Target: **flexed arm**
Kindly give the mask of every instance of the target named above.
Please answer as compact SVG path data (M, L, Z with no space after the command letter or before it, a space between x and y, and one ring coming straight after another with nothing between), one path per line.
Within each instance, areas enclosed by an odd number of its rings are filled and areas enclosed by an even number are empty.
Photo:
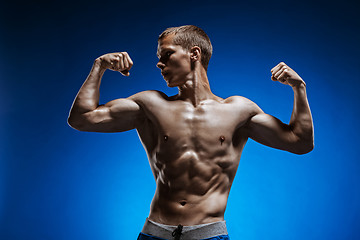
M108 132L113 132L124 131L135 128L138 120L142 118L142 112L140 106L134 101L135 95L126 99L118 99L110 102L104 105L99 105L99 90L102 77L107 68L114 71L118 71L125 76L129 76L129 71L134 63L126 52L121 52L119 53L114 53L106 54L96 59L89 75L77 94L71 109L68 120L69 125L78 130L83 131Z
M303 154L309 152L313 149L314 144L313 129L313 125L311 113L306 93L306 85L302 78L292 69L282 62L280 63L271 70L272 74L272 80L280 82L291 86L294 92L294 104L291 119L289 124L285 124L273 116L266 114L258 107L254 107L256 114L253 115L248 124L249 135L252 139L268 146L280 149L299 154Z

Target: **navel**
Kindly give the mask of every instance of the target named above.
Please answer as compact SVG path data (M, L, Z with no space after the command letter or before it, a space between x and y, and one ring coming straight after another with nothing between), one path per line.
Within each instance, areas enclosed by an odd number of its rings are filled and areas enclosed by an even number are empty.
M187 202L184 200L179 202L181 203L180 204L183 206L185 206Z
M222 145L225 140L225 136L221 135L219 138L219 140L221 144Z

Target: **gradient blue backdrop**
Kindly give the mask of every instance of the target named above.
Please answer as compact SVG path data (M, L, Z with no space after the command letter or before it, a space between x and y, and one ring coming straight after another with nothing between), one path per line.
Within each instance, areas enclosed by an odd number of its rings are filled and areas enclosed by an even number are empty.
M168 89L156 66L157 37L166 27L188 24L198 25L206 31L212 40L214 50L208 73L213 92L224 98L233 95L242 95L254 101L266 112L288 123L292 109L293 97L291 87L270 81L270 69L281 61L285 61L299 73L306 82L315 126L315 148L313 152L300 156L266 147L250 140L245 148L229 199L226 215L230 236L235 240L360 239L360 167L358 153L359 116L360 33L359 8L354 1L320 2L252 1L251 3L222 1L184 1L176 2L158 1L154 2L136 1L89 1L85 3L36 1L29 3L16 1L1 6L0 61L0 98L1 102L0 155L0 239L9 240L28 239L45 240L102 239L115 240L136 238L147 216L155 185L145 153L135 131L115 134L84 133L71 129L66 122L69 109L76 94L91 68L94 59L107 52L128 51L134 62L130 77L126 78L115 72L106 72L101 87L101 102L128 96L142 90L157 89L171 95L176 93L176 89Z

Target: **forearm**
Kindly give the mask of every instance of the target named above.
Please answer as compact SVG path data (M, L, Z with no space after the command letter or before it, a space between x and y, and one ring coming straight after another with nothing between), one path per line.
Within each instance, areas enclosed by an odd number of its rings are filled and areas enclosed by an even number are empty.
M87 112L94 110L98 107L99 103L99 90L102 77L106 69L102 68L100 62L99 58L96 59L90 72L86 80L80 89L75 99L72 107L70 112L70 116L75 115L80 115Z
M298 137L299 141L298 142L301 148L311 148L312 150L313 144L313 123L310 109L309 104L307 99L306 88L305 84L301 83L293 88L294 94L294 105L292 114L290 122L290 126L294 134Z

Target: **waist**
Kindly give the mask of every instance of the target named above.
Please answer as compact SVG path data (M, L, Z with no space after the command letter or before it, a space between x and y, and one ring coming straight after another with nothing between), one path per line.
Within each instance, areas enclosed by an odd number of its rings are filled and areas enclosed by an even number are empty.
M179 234L181 235L181 239L193 240L204 239L228 234L225 221L221 221L210 223L198 225L188 226L180 226L166 225L158 223L148 219L147 218L141 233L166 239L173 239L174 235Z

